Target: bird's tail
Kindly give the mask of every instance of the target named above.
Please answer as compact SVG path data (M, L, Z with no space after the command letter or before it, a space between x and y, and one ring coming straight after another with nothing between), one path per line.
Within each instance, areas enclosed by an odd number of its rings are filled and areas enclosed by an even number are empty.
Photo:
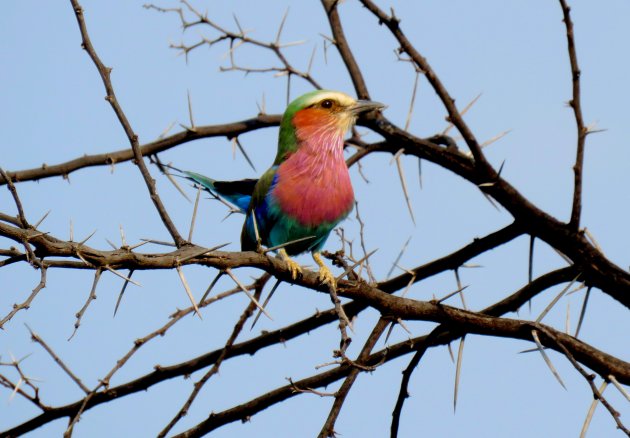
M160 167L164 167L177 172L177 176L185 178L195 183L214 196L218 196L236 207L238 211L245 213L249 206L254 188L258 180L256 179L248 179L236 181L218 181L195 172L187 171L179 169L171 165L160 163Z

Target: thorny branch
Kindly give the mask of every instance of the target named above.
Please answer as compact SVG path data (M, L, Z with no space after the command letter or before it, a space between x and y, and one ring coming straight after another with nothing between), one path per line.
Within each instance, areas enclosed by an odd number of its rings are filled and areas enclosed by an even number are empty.
M387 327L388 323L387 319L381 318L375 326L363 347L356 361L354 361L355 366L351 370L338 391L335 393L333 406L331 408L329 415L320 432L319 437L322 438L335 437L334 425L348 394L360 372L366 370L361 366L369 356L376 343ZM374 368L368 368L371 370Z
M11 355L11 362L0 362L0 367L9 367L14 369L19 377L17 384L4 375L0 374L0 385L9 388L11 392L10 400L17 394L18 394L36 406L44 412L51 408L40 401L39 387L34 384L35 380L24 372L21 364L31 355L28 355L20 359L17 359ZM28 387L32 393L31 395L24 389L24 385Z
M256 117L236 122L218 125L196 126L194 131L187 130L140 146L140 151L143 156L151 156L189 142L205 138L218 137L232 138L245 133L268 127L277 126L280 121L280 116L260 114ZM11 172L7 172L8 176L16 182L34 181L57 176L67 177L72 173L78 170L95 166L107 166L134 160L134 152L129 148L103 154L87 155L62 163L51 165L43 163L40 167ZM0 185L6 184L6 180L3 176L0 180Z
M403 306L391 309L391 313L400 314L405 318L414 318L400 311L405 307L410 310L417 305L417 309L422 315L424 306L433 307L437 321L448 314L454 318L446 325L458 328L454 337L439 337L439 346L449 342L467 332L484 334L489 328L494 336L509 336L529 340L531 335L528 330L532 326L532 322L493 318L484 320L481 314L498 315L515 310L532 298L535 294L559 282L569 281L574 272L570 267L541 277L506 299L484 310L480 314L437 305L394 297L372 289L366 285L359 285L358 298L367 299L369 304L378 308L378 302L389 297ZM199 359L195 359L180 366L160 367L152 374L124 385L101 392L95 393L87 404L82 401L46 413L7 432L12 433L22 433L55 418L117 398L136 391L146 389L147 384L151 385L175 376L189 373L205 365L207 360L214 360L220 352L216 352ZM625 383L630 382L630 365L591 347L567 335L545 326L569 348L578 359L585 359L585 365L599 372L613 374L620 381ZM287 330L293 330L299 326L298 335L313 328L310 324L319 320L321 315L290 327L235 346L231 349L229 356L240 354L252 353L251 348L263 348L271 339L284 340L294 336L288 334ZM365 365L371 366L384 360L390 360L413 351L414 342L406 341L386 349L387 354L385 358L382 351L379 356L372 355ZM343 377L352 367L344 364L339 366L343 373L323 373L316 378L295 383L300 387L316 387L330 383L330 377L335 376L333 381ZM255 403L239 410L241 414L250 415L269 405ZM317 287L317 273L304 275L303 281L308 283L311 288ZM241 417L233 417L231 412L227 417L218 414L211 418L224 425L222 418L228 421L234 421ZM336 320L336 312L329 310L325 324ZM340 287L349 298L355 295L341 283ZM346 307L346 311L350 316L354 313ZM379 301L370 302L374 292L374 299ZM186 312L194 311L191 306ZM555 345L546 345L552 349ZM293 395L282 393L287 397ZM253 405L256 409L251 411Z
M347 68L349 75L353 82L357 96L361 99L369 100L370 96L360 68L350 49L344 33L338 11L339 0L322 0L322 4L328 17L330 27L333 34L334 43L340 54Z
M408 390L410 381L413 373L417 368L422 358L428 349L432 344L433 340L439 335L443 335L448 332L440 326L436 328L427 335L424 341L416 345L416 350L409 363L403 372L399 392L394 409L392 413L392 420L390 430L390 434L391 438L397 438L400 425L400 420L405 400L411 395Z
M417 50L407 38L400 28L400 19L394 15L393 10L391 15L388 15L370 0L361 0L361 3L372 13L378 18L380 23L385 24L394 36L400 45L400 53L407 53L416 65L419 70L423 72L425 76L442 102L448 113L448 121L452 123L459 131L469 148L474 158L476 166L477 166L489 175L494 175L490 165L486 160L474 135L463 119L455 104L455 100L450 95L443 84L426 59Z
M573 201L570 222L570 226L575 230L579 229L582 206L582 184L584 157L585 142L588 131L584 124L581 105L580 78L581 73L578 64L575 42L573 23L570 14L570 8L565 0L560 0L560 5L562 9L563 19L566 29L567 45L571 70L572 80L572 98L569 102L569 106L573 109L575 119L577 134L577 139L576 158L574 166L574 188Z
M182 246L185 242L177 230L161 200L156 189L155 182L151 176L143 158L137 134L136 134L117 100L111 80L111 68L105 66L97 54L91 42L84 18L84 12L82 7L77 0L70 0L80 29L82 40L82 47L88 53L99 73L106 91L106 99L110 104L123 128L131 146L135 162L139 169L143 177L152 200L159 214L161 219L174 241L178 247Z
M177 423L182 417L186 415L190 407L203 387L212 376L218 373L220 367L243 328L248 319L251 317L256 307L254 302L250 301L246 308L234 327L231 334L222 350L220 355L209 370L204 375L201 379L194 384L194 388L184 405L163 430L159 433L158 437L164 437ZM269 275L265 275L254 283L255 292L254 297L259 300L264 286L270 277Z
M12 319L16 313L22 310L28 309L35 298L42 289L46 287L46 281L47 267L42 265L40 273L40 281L37 285L32 291L25 301L19 304L14 304L12 310L4 317L0 321L0 329L2 329L6 323Z
M603 395L601 391L594 384L595 375L588 373L579 363L574 357L572 353L563 345L561 341L557 340L552 333L543 331L544 334L552 339L552 341L556 343L560 350L567 358L578 372L582 375L589 385L593 393L594 399L602 403L608 411L616 423L619 430L620 430L630 437L630 431L625 427L621 421L619 412L617 412ZM609 380L605 377L606 380Z
M187 11L194 16L194 21L188 21L184 8L162 8L152 4L144 6L148 9L153 9L165 13L176 13L179 17L184 31L196 26L205 25L218 32L219 36L213 39L208 39L204 37L199 41L191 45L180 44L170 46L182 52L187 59L190 52L204 45L211 47L223 41L229 41L229 49L228 53L230 61L230 67L221 67L221 71L240 71L246 73L273 73L277 76L287 76L290 86L290 79L292 75L298 76L308 82L315 88L322 88L309 72L312 66L312 56L307 71L300 71L292 65L284 54L282 49L291 46L299 45L304 42L281 43L280 39L287 14L282 18L275 41L265 42L247 36L248 32L243 29L238 19L234 17L239 32L230 31L210 19L207 14L202 13L186 0L181 0ZM240 66L236 63L234 55L237 48L244 44L249 44L272 52L283 66L281 67L254 68Z

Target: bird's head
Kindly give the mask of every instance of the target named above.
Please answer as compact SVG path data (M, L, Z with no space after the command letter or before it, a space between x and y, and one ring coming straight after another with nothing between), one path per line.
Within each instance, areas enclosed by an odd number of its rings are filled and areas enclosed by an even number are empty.
M300 144L307 143L316 144L321 142L321 138L338 138L342 139L346 132L351 129L359 114L386 107L381 103L364 100L356 100L345 93L327 90L315 90L299 97L290 103L283 116L280 129L278 158L282 159L299 148Z

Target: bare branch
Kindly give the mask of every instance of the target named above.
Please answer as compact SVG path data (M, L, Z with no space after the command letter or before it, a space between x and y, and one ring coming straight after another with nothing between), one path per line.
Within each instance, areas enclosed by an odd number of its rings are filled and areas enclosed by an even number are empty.
M76 313L76 321L74 325L74 330L68 340L72 339L76 333L80 325L83 316L92 301L96 299L96 290L102 271L101 269L96 269L94 277L93 284L87 299L85 303L81 309Z
M573 201L571 215L569 224L572 229L577 231L579 229L582 206L582 180L584 156L585 142L588 131L584 124L581 105L580 82L580 77L581 73L578 64L577 55L575 45L573 24L570 14L570 8L565 0L559 0L563 15L563 20L566 30L567 45L571 69L572 81L572 98L569 104L573 110L575 119L577 134L576 161L573 168L574 172L574 188Z
M46 278L47 270L46 266L42 266L40 273L40 281L36 287L32 291L28 298L23 302L19 304L14 304L12 309L5 317L0 320L0 329L2 329L6 323L12 319L15 314L21 310L25 310L29 308L32 302L37 295L42 289L46 287Z
M28 325L26 326L29 331L31 335L31 339L35 342L41 345L49 354L53 359L73 381L87 394L91 391L82 383L82 382L54 352L45 342L38 334L36 334Z
M254 297L256 298L250 302L235 325L231 334L226 342L221 354L208 372L198 381L194 384L194 388L189 397L179 411L163 430L158 435L158 437L165 437L169 431L173 428L182 417L186 415L190 407L205 384L212 376L218 373L220 367L244 326L246 322L252 315L256 307L255 301L259 299L263 288L270 277L269 275L264 275L254 284L255 290Z
M144 156L149 156L198 139L216 137L224 137L231 138L251 131L278 125L280 121L280 115L266 115L262 114L257 117L236 122L217 125L197 126L195 132L185 131L140 146L140 153ZM57 176L66 176L75 171L88 167L110 165L114 163L126 162L134 159L134 153L130 148L103 154L87 155L63 163L51 165L45 164L36 168L12 172L6 172L8 176L16 182L32 181ZM7 180L3 176L0 180L0 185L6 184Z
M185 241L180 235L167 212L158 194L155 186L155 182L152 178L144 162L138 138L117 100L110 77L111 73L111 68L106 67L99 58L91 42L87 29L83 13L83 9L77 0L70 0L78 23L82 38L82 46L88 53L99 73L106 91L106 99L110 104L125 132L130 143L134 155L135 163L138 167L144 179L151 198L165 226L178 247L183 245Z
M486 160L474 135L455 106L455 101L449 94L439 78L425 58L420 54L406 37L400 28L400 19L393 15L389 16L370 0L361 0L361 3L373 14L377 17L380 22L387 26L400 45L400 52L406 52L416 65L416 67L422 71L442 102L448 113L448 121L452 123L462 135L472 154L477 166L487 172L491 171L491 166Z
M350 49L344 33L340 18L337 9L339 2L338 0L322 0L322 4L326 12L333 36L335 46L339 52L344 63L353 82L358 98L370 100L370 96L363 76L355 58Z
M335 436L334 426L345 400L352 386L362 369L355 366L350 372L339 389L335 394L335 400L328 416L319 434L319 438L326 438ZM355 362L361 365L369 356L376 343L389 323L386 319L380 318L365 343Z

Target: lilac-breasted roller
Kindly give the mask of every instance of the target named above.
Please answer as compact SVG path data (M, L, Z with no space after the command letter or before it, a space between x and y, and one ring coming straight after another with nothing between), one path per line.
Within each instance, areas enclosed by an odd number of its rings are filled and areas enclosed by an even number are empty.
M348 170L343 154L344 136L354 124L358 114L385 107L380 103L355 99L341 92L322 90L316 90L303 95L291 102L283 115L280 126L277 155L271 167L257 180L253 179L227 182L214 180L193 172L183 172L190 178L211 192L227 200L247 215L241 234L241 250L256 250L262 244L268 247L282 246L278 252L288 265L294 280L301 271L301 266L288 256L310 251L319 268L319 278L325 284L335 287L335 278L321 259L320 251L333 228L350 213L354 204L354 195Z

